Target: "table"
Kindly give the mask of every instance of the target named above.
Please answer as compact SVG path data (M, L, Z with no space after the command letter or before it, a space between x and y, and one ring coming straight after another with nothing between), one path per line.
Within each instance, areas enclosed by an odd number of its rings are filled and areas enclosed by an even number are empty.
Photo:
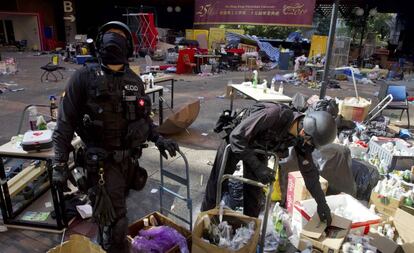
M153 97L155 97L155 93L158 92L159 100L159 104L158 102L159 108L159 123L157 124L161 125L163 121L163 98L162 100L163 92L163 86L155 85L152 89L149 88L145 90L145 94L153 94Z
M171 83L171 104L170 102L171 108L173 108L174 92L174 76L172 75L163 75L158 77L158 76L154 78L154 84L157 84L170 81Z
M203 59L206 58L206 59L213 58L221 58L221 55L207 55L198 54L194 55L196 61L196 65L197 73L201 73L200 64L201 66L200 61L201 58L201 63L203 63Z
M4 224L9 227L13 227L40 230L43 230L49 232L61 232L68 224L63 214L65 210L63 190L55 187L50 187L52 179L52 160L54 157L54 152L53 150L42 152L25 152L15 141L11 141L0 146L0 206L3 218ZM56 225L32 221L24 221L17 218L19 215L37 199L43 195L50 188L53 202L53 208L56 215ZM43 174L43 173L47 171L48 185L42 189L39 193L35 194L34 199L25 203L14 211L11 198L16 195L28 184ZM20 172L12 178L8 180L6 178L5 170L2 157L8 158L34 160L41 161L38 166L32 164L26 167ZM73 147L78 147L81 143L80 137L76 137L72 142Z
M292 98L288 96L274 92L269 89L267 89L267 93L264 93L262 88L253 88L252 86L248 86L240 84L234 84L230 86L232 89L230 93L231 99L230 104L230 108L231 112L233 110L234 90L238 91L251 98L259 102L271 102L290 103L292 100Z

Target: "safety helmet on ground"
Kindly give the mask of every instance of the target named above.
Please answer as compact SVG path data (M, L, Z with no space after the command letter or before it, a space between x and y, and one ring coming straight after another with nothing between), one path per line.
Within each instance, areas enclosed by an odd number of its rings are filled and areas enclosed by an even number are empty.
M101 46L102 42L103 36L108 30L113 29L118 29L124 32L125 35L127 40L128 52L128 57L132 57L133 55L134 48L132 34L130 28L125 24L119 21L111 21L107 23L100 27L97 37L96 42L96 46L99 50Z
M323 111L315 111L306 115L303 121L303 128L306 134L312 137L312 141L315 146L320 147L331 143L335 140L337 133L337 128L334 119L330 113Z

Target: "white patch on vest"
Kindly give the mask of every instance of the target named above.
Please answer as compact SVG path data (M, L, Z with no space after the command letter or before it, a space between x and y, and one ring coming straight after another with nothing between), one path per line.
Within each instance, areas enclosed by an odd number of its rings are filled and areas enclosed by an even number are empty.
M125 90L130 91L138 91L139 89L139 87L135 85L126 85L124 86Z

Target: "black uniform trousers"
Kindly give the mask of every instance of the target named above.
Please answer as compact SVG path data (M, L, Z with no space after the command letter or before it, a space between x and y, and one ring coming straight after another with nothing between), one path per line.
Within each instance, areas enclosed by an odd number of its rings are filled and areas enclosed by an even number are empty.
M104 174L105 186L110 198L116 214L116 221L112 224L109 235L108 233L103 236L109 236L109 245L107 249L105 245L102 245L105 249L108 253L128 253L129 249L127 240L128 220L126 216L127 210L126 203L126 199L128 191L127 183L128 173L132 168L130 161L130 159L125 159L119 162L114 161L113 158L105 159L104 166ZM95 188L99 178L97 172L92 172L88 170L88 179ZM106 241L100 237L100 243L102 244L102 240ZM94 204L94 199L92 196L92 204Z
M228 143L224 140L223 140L220 145L217 152L210 176L207 183L205 195L201 207L201 212L215 208L216 204L216 200L217 188L219 180L219 173L225 149ZM261 187L244 184L243 187L243 202L244 214L253 217L258 217L260 210L263 196ZM228 157L224 172L224 174L233 174L237 168L237 164L241 159L240 155L230 151ZM252 168L245 163L243 163L243 177L257 181L259 181L253 172L254 168ZM223 182L222 193L228 191L227 182ZM265 165L267 162L266 157L262 156L257 156Z

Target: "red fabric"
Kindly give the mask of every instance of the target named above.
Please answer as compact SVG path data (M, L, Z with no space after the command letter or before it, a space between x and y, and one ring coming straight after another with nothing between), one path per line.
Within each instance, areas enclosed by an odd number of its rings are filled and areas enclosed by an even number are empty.
M245 53L245 50L243 49L239 49L233 48L235 49L226 49L225 51L228 53L232 53L241 55Z
M199 54L207 55L208 53L208 49L206 49L198 48L197 51L198 55Z
M177 69L176 73L179 74L187 73L191 72L191 67L186 65L184 61L183 57L186 53L188 55L191 63L195 63L195 57L194 59L195 50L193 49L182 49L184 50L180 50L179 53L177 64Z
M174 67L176 65L170 64L166 65L161 65L159 66L161 71L163 71L170 67Z

